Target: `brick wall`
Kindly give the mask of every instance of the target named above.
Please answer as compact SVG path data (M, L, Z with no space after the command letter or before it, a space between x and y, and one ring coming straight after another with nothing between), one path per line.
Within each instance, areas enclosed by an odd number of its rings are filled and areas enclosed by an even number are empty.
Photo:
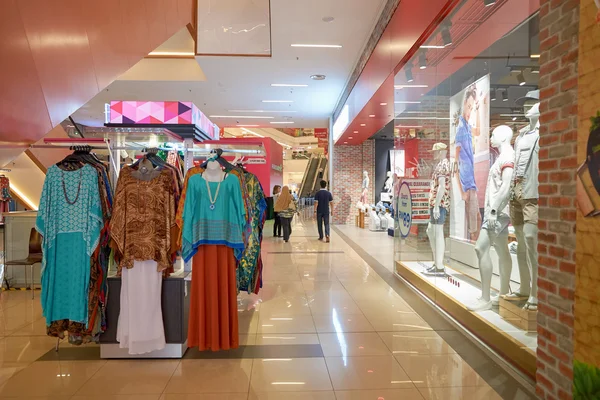
M537 392L541 399L572 399L575 272L576 183L577 154L577 126L579 0L541 0L540 18L540 39L541 43L540 74L541 106L540 150L539 271L539 286Z
M333 161L332 171L333 175L332 193L334 198L335 207L333 218L333 223L338 224L354 224L357 213L356 203L359 201L362 191L362 181L363 171L367 171L370 178L370 186L368 194L368 202L372 203L374 200L375 161L374 163L375 149L374 140L368 140L359 145L335 145L332 153Z

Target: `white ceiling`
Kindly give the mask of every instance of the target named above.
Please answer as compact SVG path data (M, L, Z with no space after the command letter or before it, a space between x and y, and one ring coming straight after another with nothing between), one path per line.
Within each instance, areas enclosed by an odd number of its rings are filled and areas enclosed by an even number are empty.
M128 72L126 80L117 80L74 114L74 120L85 125L98 126L104 122L103 104L112 100L168 100L193 101L206 115L259 116L272 116L274 119L224 118L211 118L218 126L253 125L259 124L263 127L301 127L305 128L328 127L328 120L381 11L384 0L271 0L271 23L272 57L195 57L207 80L175 80L172 76L160 81L131 80L132 76ZM322 48L298 48L289 46L294 43L307 44L331 44L342 45L342 49ZM308 84L306 88L271 87L271 83ZM297 112L263 113L230 112L230 110L296 111ZM328 77L323 81L314 81L309 78L314 74L323 74ZM262 103L263 100L293 100L293 103ZM295 124L273 125L270 121L293 121ZM322 22L323 17L335 17L332 22Z

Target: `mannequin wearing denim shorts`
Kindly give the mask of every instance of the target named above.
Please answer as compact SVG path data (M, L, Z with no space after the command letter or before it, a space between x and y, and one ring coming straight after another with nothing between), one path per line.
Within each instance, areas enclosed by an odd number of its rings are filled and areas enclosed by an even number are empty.
M433 266L427 269L426 273L442 273L445 271L444 260L445 247L444 226L448 212L449 204L449 190L450 164L447 158L447 145L440 143L436 143L433 148L434 159L438 162L433 172L431 186L429 204L430 202L430 221L426 232L428 236L433 255L434 261Z

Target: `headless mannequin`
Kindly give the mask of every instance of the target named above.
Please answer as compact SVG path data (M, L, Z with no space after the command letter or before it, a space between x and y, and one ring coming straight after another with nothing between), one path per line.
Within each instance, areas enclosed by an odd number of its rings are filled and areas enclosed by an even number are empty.
M518 245L517 248L517 257L520 275L520 287L518 291L505 297L509 300L516 300L524 298L529 298L523 309L537 310L537 306L538 302L537 298L538 260L538 229L537 224L529 223L525 223L524 225L514 226ZM539 102L535 101L533 102L529 101L525 103L526 117L529 118L530 124L529 130L532 131L539 129ZM538 131L530 134L535 134L539 136Z
M225 174L223 170L221 169L221 165L216 161L209 161L207 165L206 169L203 174L204 179L210 182L221 182L224 178Z
M485 204L485 220L487 224L482 230L476 243L475 250L479 261L482 289L482 295L477 301L466 307L471 311L478 311L489 310L497 299L491 300L490 296L493 267L490 251L491 245L495 247L499 259L500 281L500 296L509 293L509 283L512 266L512 262L508 247L508 221L509 217L505 210L509 201L511 181L514 168L500 166L501 174L501 184L499 188L492 191L488 182ZM513 135L512 129L505 124L494 129L491 140L491 145L500 151L499 160L514 159L514 152L510 143ZM497 220L500 213L502 221Z
M363 171L362 191L360 202L364 204L367 202L367 196L370 179L369 181L368 171Z
M433 266L426 271L429 273L437 273L445 271L444 262L445 245L444 230L444 224L434 224L430 221L426 232L428 236L434 260ZM438 177L439 186L435 201L435 205L433 208L433 217L437 220L440 216L440 204L445 194L446 177ZM436 150L433 154L435 161L439 163L447 157L447 149L442 150Z
M133 171L131 174L136 179L144 181L149 181L153 179L159 175L161 171L157 168L154 168L154 165L147 158L143 158L138 165L138 169Z
M388 193L392 193L394 180L392 176L392 172L388 170L387 174L387 178L385 182L384 189L384 191Z

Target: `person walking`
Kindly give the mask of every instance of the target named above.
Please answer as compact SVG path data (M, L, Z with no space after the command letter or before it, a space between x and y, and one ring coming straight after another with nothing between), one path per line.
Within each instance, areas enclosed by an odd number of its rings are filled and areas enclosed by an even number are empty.
M292 231L291 223L294 215L297 213L297 202L293 197L290 191L288 186L284 186L275 205L274 210L278 213L280 218L283 231L283 238L286 243L288 242Z
M274 212L274 217L273 236L276 237L281 237L282 235L282 227L280 218L278 212ZM273 189L273 202L274 206L276 204L281 192L281 186L279 185L275 185Z
M330 226L329 219L330 213L333 214L333 196L326 188L328 183L324 180L320 180L321 189L314 196L315 203L314 204L314 208L317 218L319 236L319 240L323 240L323 223L325 226L325 239L328 244L330 241Z

